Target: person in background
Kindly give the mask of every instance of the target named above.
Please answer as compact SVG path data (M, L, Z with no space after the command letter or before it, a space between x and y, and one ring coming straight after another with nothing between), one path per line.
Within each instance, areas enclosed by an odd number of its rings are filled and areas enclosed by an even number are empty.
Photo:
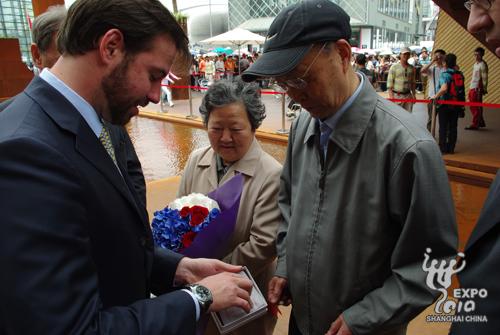
M215 76L215 80L219 80L225 77L225 68L224 57L223 55L219 55L216 62L215 63L215 72L216 70Z
M328 0L301 1L282 9L270 26L263 53L253 65L242 74L243 80L248 81L263 77L273 77L289 96L306 109L291 124L286 160L281 177L279 204L283 218L277 237L278 264L267 295L271 304L293 303L288 334L348 334L395 335L406 334L407 323L434 301L439 293L426 286L426 274L422 268L423 255L428 247L437 261L456 257L457 237L454 208L447 175L439 148L429 132L418 125L410 114L378 95L363 76L351 68L351 33L350 18L341 7Z
M487 94L488 78L488 65L483 59L485 52L484 48L479 47L474 50L475 63L473 65L472 76L468 96L470 102L478 102L482 103L483 99L483 96ZM466 130L475 130L486 127L483 114L483 108L476 106L470 106L470 110L472 115L472 124L464 128Z
M61 55L51 68L45 68L0 115L0 267L5 270L0 277L0 334L195 334L196 322L202 312L214 311L237 306L250 311L249 299L252 283L235 274L242 268L215 260L187 258L164 249L155 248L146 209L141 206L125 166L118 162L117 153L110 140L109 123L122 126L138 113L138 106L159 102L161 80L170 70L176 57L189 61L188 38L171 13L158 0L78 0L72 4L58 33L57 45Z
M226 72L227 79L231 81L233 78L235 67L235 63L233 57L230 55L229 55L226 60L224 65Z
M458 111L454 106L445 104L440 104L437 106L439 121L439 146L442 153L453 155L457 140L457 135ZM455 54L449 53L444 57L444 66L445 70L440 75L436 94L430 97L431 100L453 100L449 90L453 79L452 77L456 70L455 69L457 65L457 58Z
M413 66L414 66L415 68L418 63L418 56L416 52L417 51L411 51L411 54L409 60L408 58L408 63Z
M205 78L206 64L208 56L206 57L200 56L199 63L199 70L200 78Z
M427 84L426 99L433 96L437 93L437 88L439 84L439 80L441 73L445 71L445 67L444 60L446 53L443 49L435 49L433 53L432 61L428 64L424 65L421 70L423 78L427 78ZM432 114L432 104L428 104L428 114L427 129L431 132Z
M195 91L199 91L198 85L199 75L199 63L197 58L193 55L190 69L190 82L193 90Z
M168 103L169 106L172 107L175 105L173 101L171 88L168 86L173 84L173 80L172 82L170 81L168 76L162 80L160 105L161 104Z
M44 68L53 66L60 56L56 43L57 37L57 33L66 16L66 8L62 5L58 5L54 6L50 6L47 11L34 18L32 25L32 42L30 48L31 54L34 62L35 74L39 74ZM0 111L2 111L12 103L14 99L12 98L0 103Z
M241 73L247 69L250 65L250 63L246 54L244 53L241 58L239 62L239 69L240 73Z
M208 81L210 86L213 83L215 75L216 70L214 61L208 56L206 56L205 59L205 77Z
M365 55L363 54L358 54L356 57L356 71L358 71L364 74L367 78L369 82L373 85L373 72L369 70L366 68L366 64L367 60Z
M464 269L457 274L461 288L484 288L487 292L488 296L476 303L474 314L487 316L488 322L453 322L450 331L450 335L493 334L500 334L500 306L497 301L500 294L500 287L498 279L500 275L500 268L499 263L500 255L500 172L499 170L491 186L477 223L466 244L464 250L466 265ZM486 1L466 1L465 6L470 12L467 27L469 32L474 33L485 32L487 45L495 51L495 55L500 59L500 1L496 0ZM466 318L469 314L462 310L456 314Z
M239 75L239 56L237 55L233 55L233 60L235 65L234 68L234 74L232 75L237 76Z
M427 93L427 84L428 78L425 74L424 76L423 67L431 63L431 58L428 53L427 48L423 47L419 56L418 62L420 66L420 74L419 79L420 77L420 89L424 94L424 98Z
M369 71L373 72L375 69L376 65L373 60L373 56L372 55L368 55L364 54L366 61L366 67L368 70Z
M195 192L206 194L223 184L237 174L242 174L244 178L243 190L234 233L232 237L223 261L233 264L239 264L247 266L263 294L267 294L267 286L276 266L276 251L275 246L277 229L281 220L281 215L277 204L279 188L279 176L281 172L281 165L262 149L254 133L265 117L265 106L262 101L260 91L257 84L243 83L238 76L234 81L222 80L214 83L207 91L201 103L200 110L208 135L210 146L196 150L190 156L186 164L177 195L179 197ZM231 333L235 335L272 335L277 318L269 313ZM217 334L213 321L208 326L206 334Z
M381 62L379 68L379 74L380 88L382 92L388 91L387 90L387 79L389 70L391 66L391 60L390 55L386 55L382 57Z
M400 50L400 62L394 64L390 67L387 82L387 86L389 93L389 99L415 99L416 82L415 81L415 68L407 62L411 52L409 48L405 47ZM404 101L402 102L394 102L409 112L412 112L413 102Z

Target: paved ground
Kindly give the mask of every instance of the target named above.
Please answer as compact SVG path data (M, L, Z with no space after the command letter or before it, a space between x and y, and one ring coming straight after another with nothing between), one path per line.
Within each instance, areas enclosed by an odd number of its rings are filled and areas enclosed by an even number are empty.
M487 128L477 131L467 131L463 128L470 123L471 117L470 113L467 109L465 119L459 119L458 138L455 155L444 155L445 160L463 162L473 164L484 165L490 167L489 171L500 168L500 109L486 109L484 113L487 126ZM288 130L293 119L283 116L281 95L264 94L263 99L265 103L267 111L267 116L260 129L269 132L279 132L284 130ZM183 117L190 115L190 113L199 119L200 116L198 110L203 94L202 92L192 92L192 96L191 105L189 100L177 100L172 108L167 105L163 108L163 112L172 115ZM427 108L425 104L415 104L413 112L416 121L424 127L427 121ZM162 112L161 104L150 104L143 110L150 111ZM387 93L379 93L386 98ZM419 100L423 98L423 95L418 95Z

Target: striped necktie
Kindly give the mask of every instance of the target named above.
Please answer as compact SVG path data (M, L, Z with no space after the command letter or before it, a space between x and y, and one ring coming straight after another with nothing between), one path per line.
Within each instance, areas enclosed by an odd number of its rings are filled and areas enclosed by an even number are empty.
M103 124L101 132L99 138L100 141L106 150L116 166L118 166L117 163L114 149L107 126Z

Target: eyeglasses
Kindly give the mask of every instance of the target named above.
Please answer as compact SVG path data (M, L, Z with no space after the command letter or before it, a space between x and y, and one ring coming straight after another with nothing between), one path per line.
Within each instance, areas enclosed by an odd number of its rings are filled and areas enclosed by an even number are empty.
M464 5L467 10L471 11L472 5L475 5L485 10L489 10L491 7L491 0L468 0L464 2Z
M286 81L277 81L277 85L281 87L284 91L288 91L289 87L296 89L304 89L307 85L309 83L302 78L305 78L314 63L328 43L329 42L327 42L323 44L323 45L305 71L302 76L297 78L285 80Z

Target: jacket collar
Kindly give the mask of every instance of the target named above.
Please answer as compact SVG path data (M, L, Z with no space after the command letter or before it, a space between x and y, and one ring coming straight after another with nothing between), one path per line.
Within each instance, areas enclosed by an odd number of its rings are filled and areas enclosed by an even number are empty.
M106 178L136 210L143 221L143 217L124 179L120 174L111 158L104 147L77 110L68 100L43 79L35 77L25 90L25 93L41 106L42 110L61 128L73 134L76 138L75 145L75 150L81 154L86 159L98 170L103 174Z
M365 79L361 92L357 98L342 116L333 130L330 136L330 140L336 143L341 149L350 154L354 151L360 142L374 112L376 104L380 98L369 82ZM313 136L319 135L319 131L316 120L309 116L309 123L304 140L304 145Z
M239 160L230 166L225 176L221 179L220 184L221 184L236 174L241 173L250 177L253 177L259 164L262 153L262 149L255 136L246 154ZM203 154L198 163L198 167L203 168L209 168L215 170L209 174L209 181L212 187L217 187L216 157L215 151L211 148Z

